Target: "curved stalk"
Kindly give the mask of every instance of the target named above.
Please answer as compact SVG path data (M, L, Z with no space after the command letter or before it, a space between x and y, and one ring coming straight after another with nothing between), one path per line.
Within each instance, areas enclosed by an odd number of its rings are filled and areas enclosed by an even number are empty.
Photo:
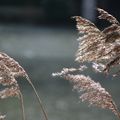
M22 113L22 120L26 120L25 117L25 111L24 107L23 96L21 92L19 92L19 96L21 105Z
M120 120L120 113L115 103L114 102L113 100L112 103L114 107L115 113L113 114L117 115L117 116Z
M27 74L26 78L33 89L37 98L37 99L42 111L45 118L45 120L48 120L47 114L44 107L43 106L42 101L39 96L36 89L30 79L28 75Z

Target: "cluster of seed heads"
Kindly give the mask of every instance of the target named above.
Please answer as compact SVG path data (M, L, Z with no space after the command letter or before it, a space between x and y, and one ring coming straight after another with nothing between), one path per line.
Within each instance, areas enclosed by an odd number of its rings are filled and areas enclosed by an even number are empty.
M3 90L0 90L0 99L4 99L10 97L16 97L21 100L22 106L22 112L23 120L25 120L25 114L24 110L23 99L21 91L18 83L16 79L18 77L25 77L27 79L29 83L32 87L35 93L41 108L42 108L43 113L45 117L45 120L47 120L47 115L42 105L40 97L39 97L35 88L28 76L28 75L25 70L21 67L19 63L12 58L6 54L2 52L0 52L0 84L5 87ZM5 115L0 115L0 120L3 120L5 117Z
M78 63L82 63L87 62L92 63L92 67L95 71L100 72L106 73L110 73L111 68L116 68L117 66L119 69L120 60L120 24L117 20L117 19L107 12L102 9L98 8L99 15L98 18L101 19L108 21L111 25L106 28L102 30L99 29L95 24L88 20L79 16L74 17L77 23L76 27L77 27L79 34L79 39L78 37L79 45L78 50L77 50L75 62L76 60ZM77 90L78 92L82 90L82 95L81 93L80 98L82 101L86 101L91 105L96 106L104 109L108 109L110 110L116 115L120 118L120 114L116 105L112 98L112 96L99 84L101 83L96 82L89 77L82 74L76 74L78 75L72 74L76 71L81 71L85 70L80 68L82 67L78 68L68 68L64 69L60 72L54 73L51 75L61 77L73 83L73 88ZM117 73L113 73L113 75L118 75L120 71L118 68Z

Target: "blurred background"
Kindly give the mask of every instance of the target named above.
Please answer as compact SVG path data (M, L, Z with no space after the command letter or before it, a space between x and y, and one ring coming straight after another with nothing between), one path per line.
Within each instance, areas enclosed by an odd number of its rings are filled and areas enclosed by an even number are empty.
M101 1L103 0L0 0L0 51L6 53L10 56L16 59L24 68L28 73L31 79L43 101L47 112L49 120L87 120L110 120L117 119L110 111L98 109L93 107L89 107L84 103L79 100L79 96L76 91L72 91L72 86L69 82L59 78L52 78L51 73L60 71L64 67L77 67L80 65L74 62L75 57L75 53L77 49L78 43L76 40L78 37L78 33L75 26L75 21L70 18L73 16L79 15L88 19L95 23L99 28L103 29L107 24L106 22L97 20L97 14L96 8L98 7L102 8L107 11L113 15L119 20L120 12L119 5L120 1L107 0ZM43 120L43 116L44 115L40 114L38 104L32 89L25 79L20 78L22 79L18 79L22 92L24 96L25 109L27 120ZM99 78L99 82L112 94L114 99L120 107L119 99L120 100L119 90L120 80L116 78L117 79L112 79L101 74L96 74L89 70L85 74L89 75L95 79ZM11 98L4 100L0 100L0 111L6 114L8 120L21 120L19 100L15 98Z

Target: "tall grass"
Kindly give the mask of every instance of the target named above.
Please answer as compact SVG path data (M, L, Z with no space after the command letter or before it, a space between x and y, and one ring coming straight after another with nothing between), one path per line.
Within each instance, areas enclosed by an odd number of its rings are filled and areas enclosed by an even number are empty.
M19 65L19 63L12 58L6 54L1 52L0 55L0 84L5 87L4 89L0 91L0 99L4 99L10 97L16 97L20 100L22 111L22 119L25 120L26 120L25 113L23 98L19 85L16 79L18 77L25 77L27 80L29 84L30 84L34 91L37 99L39 103L41 109L43 113L44 117L45 120L48 120L47 114L44 108L41 100L36 90L36 89L33 84L25 70ZM0 115L0 120L4 120L5 116L6 115Z
M83 71L88 68L83 64L86 63L92 63L92 67L94 71L99 72L101 72L107 74L112 74L114 78L114 76L118 76L120 72L119 68L120 60L120 24L118 20L113 16L107 12L102 9L98 8L99 15L98 18L101 19L108 21L111 25L107 27L102 30L99 29L95 24L88 20L79 16L72 17L76 20L77 24L76 26L80 35L78 39L79 44L77 52L75 61L77 61L80 65L80 67L76 68L65 68L60 72L55 73L51 74L54 76L58 76L70 81L73 85L73 88L77 90L78 92L82 91L82 95L81 93L80 98L82 101L86 101L91 105L105 109L109 109L110 110L120 119L120 113L118 109L116 104L112 98L112 96L99 84L101 83L96 82L91 78L82 74L81 71ZM80 72L80 74L75 74L76 70ZM112 69L116 69L116 72Z

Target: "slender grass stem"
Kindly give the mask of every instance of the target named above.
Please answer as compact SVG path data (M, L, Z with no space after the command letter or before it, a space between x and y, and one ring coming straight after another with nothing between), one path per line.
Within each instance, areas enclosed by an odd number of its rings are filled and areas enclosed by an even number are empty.
M48 120L48 117L44 107L43 108L42 100L41 100L39 95L38 94L36 89L30 79L29 76L26 76L26 78L33 89L37 98L37 99L42 111L45 118L45 120Z
M26 120L25 117L25 112L24 105L23 96L21 92L19 92L20 98L21 107L22 111L22 120Z
M112 101L112 103L114 107L115 112L118 118L120 119L120 113L115 103Z

